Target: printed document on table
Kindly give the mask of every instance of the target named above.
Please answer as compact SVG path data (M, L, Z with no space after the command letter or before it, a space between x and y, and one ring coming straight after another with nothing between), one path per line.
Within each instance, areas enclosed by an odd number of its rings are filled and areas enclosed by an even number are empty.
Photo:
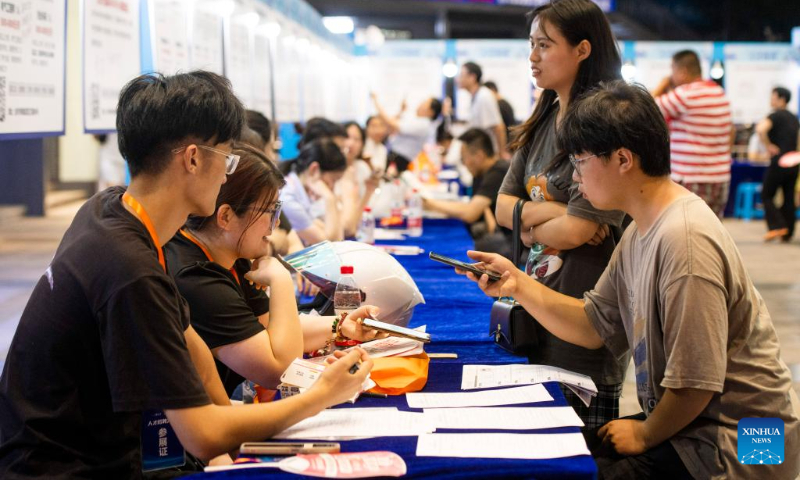
M410 408L440 408L473 407L508 405L553 401L552 397L542 384L533 385L506 389L464 393L459 392L445 393L407 393L406 398Z
M436 430L426 421L423 413L401 412L394 408L350 408L344 409L323 410L320 414L302 421L278 434L273 438L292 439L342 439L354 437L408 436L416 436Z
M528 430L567 427L581 427L585 425L572 408L568 406L558 407L527 407L471 408L425 409L424 413L427 422L438 429L486 429L509 430Z
M508 365L464 365L462 372L462 390L533 384L555 381L563 383L578 395L588 407L591 397L598 395L596 386L590 377L560 368L543 365L510 364Z
M429 434L421 435L418 440L416 456L477 458L543 459L559 458L590 454L584 439L582 433L552 434L517 434L495 433L472 433L470 434Z
M390 336L385 338L363 343L359 347L363 349L373 358L377 358L393 356L407 356L420 354L424 351L422 342L400 337ZM413 329L424 333L427 327L424 325ZM351 347L348 351L355 347Z

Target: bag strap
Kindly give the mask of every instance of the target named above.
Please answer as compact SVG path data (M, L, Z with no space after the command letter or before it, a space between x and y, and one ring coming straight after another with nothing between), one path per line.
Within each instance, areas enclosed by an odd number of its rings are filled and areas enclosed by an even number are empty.
M512 262L517 266L522 252L521 231L521 220L522 210L526 200L524 199L519 199L514 206L513 215L513 228L512 230L513 236L512 240L513 244L512 252L513 252Z

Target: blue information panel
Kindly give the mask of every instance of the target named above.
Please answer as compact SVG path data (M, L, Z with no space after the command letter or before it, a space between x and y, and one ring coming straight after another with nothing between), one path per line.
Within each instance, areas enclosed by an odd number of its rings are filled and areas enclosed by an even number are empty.
M185 451L165 414L161 411L147 411L142 414L141 446L142 450L142 471L150 471L181 466L185 464Z

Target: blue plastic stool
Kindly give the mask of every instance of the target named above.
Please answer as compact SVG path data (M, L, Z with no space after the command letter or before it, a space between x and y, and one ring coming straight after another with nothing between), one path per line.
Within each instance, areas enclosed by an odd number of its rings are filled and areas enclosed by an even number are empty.
M754 182L745 182L738 185L736 193L734 209L734 217L748 221L755 218L761 220L764 216L764 211L761 205L761 196L762 184Z

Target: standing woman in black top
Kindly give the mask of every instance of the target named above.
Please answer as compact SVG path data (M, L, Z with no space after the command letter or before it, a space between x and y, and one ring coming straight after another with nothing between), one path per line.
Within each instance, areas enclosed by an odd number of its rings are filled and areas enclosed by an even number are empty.
M556 149L556 134L560 122L581 96L601 82L620 79L621 60L609 23L598 6L589 0L559 0L540 7L530 13L530 57L531 73L542 93L530 118L514 130L516 137L511 145L514 156L498 195L496 217L500 225L511 228L514 207L519 199L527 200L523 207L521 239L527 246L536 243L550 247L547 262L529 261L528 272L546 286L561 293L578 298L593 288L608 263L615 246L614 237L608 233L622 225L624 213L598 211L579 193L577 183L572 180L573 168L567 154ZM588 428L600 426L619 416L618 408L628 357L618 359L606 348L591 350L563 342L540 327L538 347L527 354L531 363L556 366L591 376L598 388L598 395L588 408L571 390L563 389L566 397Z
M192 325L211 350L226 391L229 395L246 378L273 390L279 382L280 376L292 361L306 352L328 347L337 335L358 340L374 340L376 332L372 330L363 331L356 319L378 313L378 308L365 306L355 311L339 326L334 317L298 315L293 283L290 274L276 259L269 256L269 235L277 225L281 208L279 192L285 181L277 168L260 150L240 143L232 152L240 157L237 169L220 189L214 213L207 217L190 217L185 226L166 246L166 257L179 291L189 304ZM269 289L269 296L250 281Z

